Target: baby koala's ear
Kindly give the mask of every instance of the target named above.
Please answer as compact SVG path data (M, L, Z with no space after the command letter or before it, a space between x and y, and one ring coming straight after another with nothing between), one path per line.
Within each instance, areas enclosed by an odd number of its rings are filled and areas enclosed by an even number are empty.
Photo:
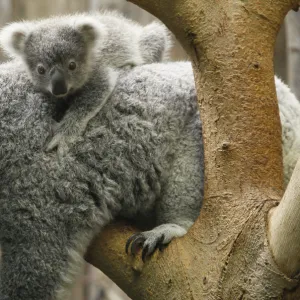
M0 30L0 45L7 55L13 58L14 57L22 56L24 54L25 42L30 32L30 23L28 22L16 22L8 25L4 27Z
M143 28L139 40L139 46L144 63L155 63L163 61L168 60L171 47L172 47L172 41L170 33L165 25L159 22L154 21Z
M86 43L91 47L97 44L103 38L105 33L104 30L98 22L92 18L86 17L76 22L75 27L76 25L76 30L82 35Z

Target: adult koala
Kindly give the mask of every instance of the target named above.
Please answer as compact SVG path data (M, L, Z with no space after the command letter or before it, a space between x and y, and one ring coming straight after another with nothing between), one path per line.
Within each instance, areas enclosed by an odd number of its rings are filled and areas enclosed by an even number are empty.
M93 236L106 224L119 215L133 218L150 215L154 209L157 227L130 238L128 245L133 252L136 246L143 246L143 257L147 256L160 244L168 243L173 237L184 235L198 215L203 194L203 155L200 124L191 65L187 63L154 64L135 68L122 74L112 97L98 114L89 124L83 140L74 145L63 159L58 160L56 153L45 153L43 149L51 128L53 114L56 106L44 95L35 92L29 79L15 61L0 66L0 172L1 176L0 197L0 242L2 249L2 260L0 278L0 300L50 300L67 299L69 286L83 261L83 255ZM276 81L283 124L283 139L284 153L297 157L296 141L298 137L295 131L300 114L300 105L287 88L280 81Z
M191 67L189 63L153 64L122 73L112 97L108 100L96 117L89 122L83 138L77 142L63 158L58 159L56 151L46 153L44 149L51 127L56 104L44 94L36 92L26 73L15 60L0 66L0 174L1 178L0 195L0 242L2 250L2 260L0 278L0 300L39 300L68 299L69 285L81 266L86 249L92 238L105 225L117 216L132 218L151 215L155 211L156 228L130 237L127 247L133 253L138 246L143 248L143 260L160 245L169 243L172 238L184 235L198 216L203 195L203 154L201 138L201 128ZM86 101L82 92L75 101Z

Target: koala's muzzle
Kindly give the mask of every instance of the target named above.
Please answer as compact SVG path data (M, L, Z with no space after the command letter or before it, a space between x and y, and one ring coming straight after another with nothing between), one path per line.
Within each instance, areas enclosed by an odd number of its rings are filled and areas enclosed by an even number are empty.
M58 96L62 96L66 94L67 94L68 91L66 81L63 72L57 69L56 68L51 76L52 91L53 95Z

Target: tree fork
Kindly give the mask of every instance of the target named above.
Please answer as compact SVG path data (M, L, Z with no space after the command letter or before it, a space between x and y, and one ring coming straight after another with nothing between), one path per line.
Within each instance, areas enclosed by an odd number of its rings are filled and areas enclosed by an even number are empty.
M212 1L194 0L131 0L136 4L158 17L172 30L192 59L204 133L206 185L204 203L199 218L187 236L173 241L163 253L155 253L154 257L144 265L139 258L134 259L124 255L124 246L127 238L133 233L130 227L124 227L124 224L110 226L99 235L89 249L87 256L88 261L105 272L134 299L229 299L279 299L285 291L297 286L299 282L288 277L291 273L285 271L275 257L274 262L267 238L267 212L278 203L283 192L281 141L281 131L273 75L273 51L276 35L287 11L297 5L299 1L285 0Z

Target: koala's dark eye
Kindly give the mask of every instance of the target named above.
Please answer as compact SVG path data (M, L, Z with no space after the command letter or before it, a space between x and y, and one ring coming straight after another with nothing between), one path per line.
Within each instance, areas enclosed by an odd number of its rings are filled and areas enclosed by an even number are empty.
M37 70L40 75L44 75L46 71L44 67L41 65L40 64L37 68Z
M69 65L69 70L73 70L71 71L75 70L77 66L75 62L70 62Z

